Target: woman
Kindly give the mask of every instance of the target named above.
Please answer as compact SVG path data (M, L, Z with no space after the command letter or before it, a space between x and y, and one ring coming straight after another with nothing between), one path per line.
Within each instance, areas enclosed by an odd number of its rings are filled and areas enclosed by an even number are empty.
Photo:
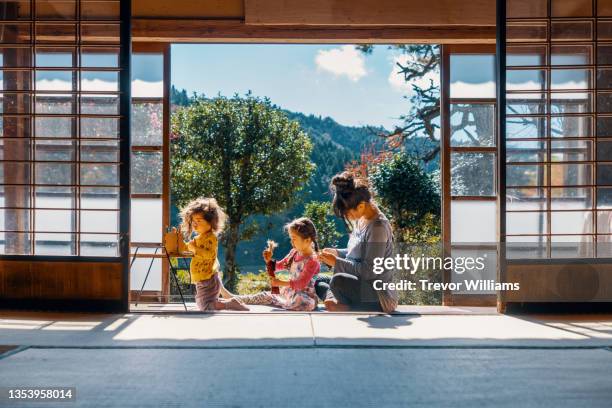
M332 205L335 215L342 218L351 233L347 249L325 248L319 256L319 260L333 268L333 275L329 284L321 280L317 284L318 295L323 298L327 309L331 311L366 310L392 312L397 306L397 298L395 293L385 289L375 290L373 285L375 280L390 282L395 271L391 270L376 275L372 270L376 258L393 258L393 235L389 221L374 203L367 180L355 177L352 173L346 171L333 177L331 184L333 199Z

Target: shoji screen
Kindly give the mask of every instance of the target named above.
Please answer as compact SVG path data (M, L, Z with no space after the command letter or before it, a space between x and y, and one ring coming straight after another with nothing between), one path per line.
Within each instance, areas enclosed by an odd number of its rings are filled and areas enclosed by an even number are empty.
M505 120L502 124L505 155L501 164L504 170L502 194L506 208L502 215L502 239L507 240L502 278L507 281L521 281L521 291L503 294L506 301L610 301L612 297L612 276L609 272L612 255L612 2L600 0L506 0L505 15L499 24L505 24L505 53L498 57L505 76Z
M128 252L129 210L129 97L130 2L115 0L0 0L0 37L2 120L0 131L0 251L7 295L33 299L41 297L63 298L96 296L110 298L125 297L127 272L123 271Z

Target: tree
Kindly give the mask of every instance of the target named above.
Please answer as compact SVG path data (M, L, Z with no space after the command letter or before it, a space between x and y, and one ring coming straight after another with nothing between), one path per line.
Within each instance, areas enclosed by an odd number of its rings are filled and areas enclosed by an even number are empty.
M397 153L390 159L379 163L370 173L370 179L377 194L378 200L389 213L399 242L423 242L439 236L440 194L437 186L438 184L431 175L426 173L417 160L404 153Z
M180 90L180 91L173 86L172 84L171 89L171 103L174 105L183 106L187 106L192 102L192 98L189 97L186 90L184 89Z
M387 145L392 148L398 148L404 145L407 140L418 141L426 147L425 152L420 152L419 159L428 162L436 158L440 149L438 135L439 126L438 121L440 114L440 90L438 82L430 79L427 86L412 83L413 94L407 98L411 103L409 112L399 117L403 123L390 132L378 133L387 140ZM396 44L388 47L402 52L405 56L404 60L396 62L398 75L403 75L405 82L410 83L419 79L439 73L440 63L440 49L439 45L423 44L412 45L402 44ZM358 49L369 55L373 50L374 45L358 45ZM436 142L431 146L430 141Z
M441 59L440 54L440 47L436 45L420 44L416 45L396 44L388 47L400 52L404 56L396 61L397 75L402 75L405 82L411 85L412 94L404 97L410 101L410 110L399 118L403 123L391 131L387 132L373 131L386 140L386 148L393 150L403 149L426 164L437 159L440 149L439 134L440 126L439 122L440 114L440 88L439 81L434 79L439 76ZM453 145L486 146L491 146L494 139L494 111L487 107L479 108L469 104L453 104L451 108L450 132ZM358 45L358 49L367 54L372 53L374 45ZM464 157L459 157L458 166L463 165L460 161ZM469 166L470 162L464 165Z
M305 205L304 216L312 220L317 230L318 242L320 249L327 247L336 247L341 234L337 229L336 223L331 214L331 203L328 202L312 201Z
M232 98L218 97L211 99L197 98L190 106L178 109L172 120L171 171L172 189L176 202L180 206L199 196L211 196L217 199L228 215L228 225L221 241L225 249L225 280L229 287L233 287L237 279L236 246L241 239L249 239L257 230L257 226L249 222L249 217L259 214L267 215L286 209L293 203L296 193L308 179L315 166L310 160L312 144L297 122L291 121L267 99L261 99L248 94L244 98L237 95Z

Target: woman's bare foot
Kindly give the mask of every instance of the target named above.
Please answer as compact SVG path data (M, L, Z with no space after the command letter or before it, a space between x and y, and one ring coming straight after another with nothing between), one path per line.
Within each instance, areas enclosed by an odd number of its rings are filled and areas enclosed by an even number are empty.
M340 312L350 311L350 307L348 305L340 303L337 300L333 299L326 299L324 302L327 311Z
M232 298L222 303L225 305L225 309L228 310L244 311L248 311L250 310L244 303L239 300L235 298Z

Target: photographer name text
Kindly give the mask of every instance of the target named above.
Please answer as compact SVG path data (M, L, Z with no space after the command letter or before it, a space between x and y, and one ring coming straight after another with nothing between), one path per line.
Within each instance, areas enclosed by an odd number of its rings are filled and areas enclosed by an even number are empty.
M444 290L457 291L515 291L520 290L520 284L517 282L496 282L493 280L484 279L476 280L465 280L461 282L434 282L425 279L416 281L401 280L397 282L385 282L381 280L373 280L373 288L378 291L383 290L390 290L411 291L415 290L432 291Z

